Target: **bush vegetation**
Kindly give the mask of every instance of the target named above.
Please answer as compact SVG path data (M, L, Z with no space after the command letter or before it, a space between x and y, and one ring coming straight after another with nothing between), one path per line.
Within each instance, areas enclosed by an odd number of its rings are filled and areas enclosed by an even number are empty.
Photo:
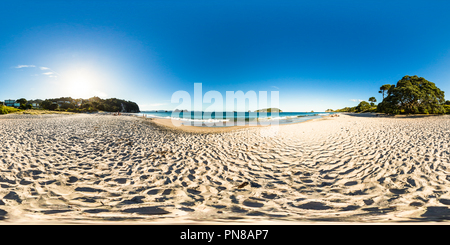
M447 104L443 106L446 112L446 114L450 114L450 105L447 105Z
M359 106L351 107L347 107L333 111L336 112L354 112L358 113L365 112L376 112L377 108L376 106L372 106L373 102L369 104L369 103L365 101L361 101L358 105Z
M76 113L89 112L101 111L114 112L140 112L139 107L135 102L127 101L119 99L114 98L106 99L102 99L98 97L93 97L86 100L80 99L74 99L70 97L63 97L59 98L50 99L42 100L36 100L28 101L24 98L19 99L15 102L20 103L19 109L12 107L8 107L0 104L0 114L6 114L16 112L20 112L24 110L33 109L32 103L39 103L42 108L41 110L48 110L58 112L72 112ZM63 100L63 103L59 105L57 103ZM34 107L33 113L38 113Z
M445 101L444 98L444 92L437 88L435 84L421 77L413 76L405 76L395 85L391 85L384 100L378 105L378 111L386 113L395 114L405 113L408 114L442 114L446 112L444 108Z
M5 114L17 112L21 111L21 109L13 108L15 107L10 107L2 105L0 105L0 114Z
M435 84L421 77L415 76L404 76L396 85L386 84L381 86L379 91L383 96L383 101L376 106L375 104L376 100L374 97L369 98L370 104L365 101L360 102L358 106L352 107L346 107L335 111L338 112L377 112L391 114L443 114L445 113L450 114L450 101L444 99L444 92L437 88Z
M93 97L86 100L78 99L74 99L70 97L60 97L62 98L48 99L44 100L40 105L45 109L52 110L56 110L74 112L90 112L99 111L116 112L120 111L127 112L140 112L139 107L135 102L129 101L113 98L106 99L102 99L98 97ZM59 101L68 101L71 103L64 103L59 106L56 103ZM78 103L82 105L78 108Z

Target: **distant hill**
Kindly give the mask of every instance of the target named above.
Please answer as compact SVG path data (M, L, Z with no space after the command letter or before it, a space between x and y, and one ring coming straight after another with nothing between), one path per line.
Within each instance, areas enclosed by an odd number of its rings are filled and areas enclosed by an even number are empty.
M278 108L266 108L264 109L254 111L257 112L281 112L283 111Z
M62 98L48 99L41 102L41 106L45 109L51 110L55 110L82 111L86 110L89 111L98 111L96 110L111 112L119 112L117 111L126 112L130 112L135 113L140 112L139 107L135 102L114 98L102 99L98 97L94 97L87 99L74 99L70 97L60 97Z

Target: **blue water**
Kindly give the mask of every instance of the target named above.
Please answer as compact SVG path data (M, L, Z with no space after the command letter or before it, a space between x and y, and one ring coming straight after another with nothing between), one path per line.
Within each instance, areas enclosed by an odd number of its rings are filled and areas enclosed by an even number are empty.
M239 112L218 113L212 112L178 112L172 113L172 111L143 111L137 114L141 116L145 115L146 117L153 118L162 118L169 119L173 118L178 119L182 118L182 123L185 125L194 125L194 122L203 122L202 126L230 126L229 123L234 122L235 124L239 122L247 124L250 122L257 122L277 120L279 124L285 124L296 123L314 119L329 115L335 113L321 112L285 112L277 113Z

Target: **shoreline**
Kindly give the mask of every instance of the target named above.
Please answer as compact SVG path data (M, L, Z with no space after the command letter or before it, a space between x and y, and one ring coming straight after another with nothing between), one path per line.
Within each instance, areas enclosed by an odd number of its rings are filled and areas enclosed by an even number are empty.
M193 133L207 134L214 133L222 133L235 131L244 129L269 127L272 125L257 125L231 126L211 127L205 126L201 126L183 125L180 120L175 120L159 118L143 118L138 116L138 118L144 119L146 123L154 124L154 125L162 127L166 129L180 132ZM323 120L327 118L332 118L329 116L321 116L321 118L316 118L303 121L299 122L287 123L279 124L276 126L283 126L299 124L303 123Z

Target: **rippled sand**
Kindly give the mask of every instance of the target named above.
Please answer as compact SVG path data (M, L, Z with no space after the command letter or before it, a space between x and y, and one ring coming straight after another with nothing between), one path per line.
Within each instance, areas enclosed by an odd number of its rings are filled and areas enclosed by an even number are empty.
M338 221L346 222L441 221L450 220L450 123L449 116L421 118L385 118L343 115L337 118L328 118L297 124L280 126L276 137L262 137L258 127L247 128L216 134L183 133L157 126L151 121L131 116L83 115L0 115L0 222L103 222L107 221L138 222L282 222Z

